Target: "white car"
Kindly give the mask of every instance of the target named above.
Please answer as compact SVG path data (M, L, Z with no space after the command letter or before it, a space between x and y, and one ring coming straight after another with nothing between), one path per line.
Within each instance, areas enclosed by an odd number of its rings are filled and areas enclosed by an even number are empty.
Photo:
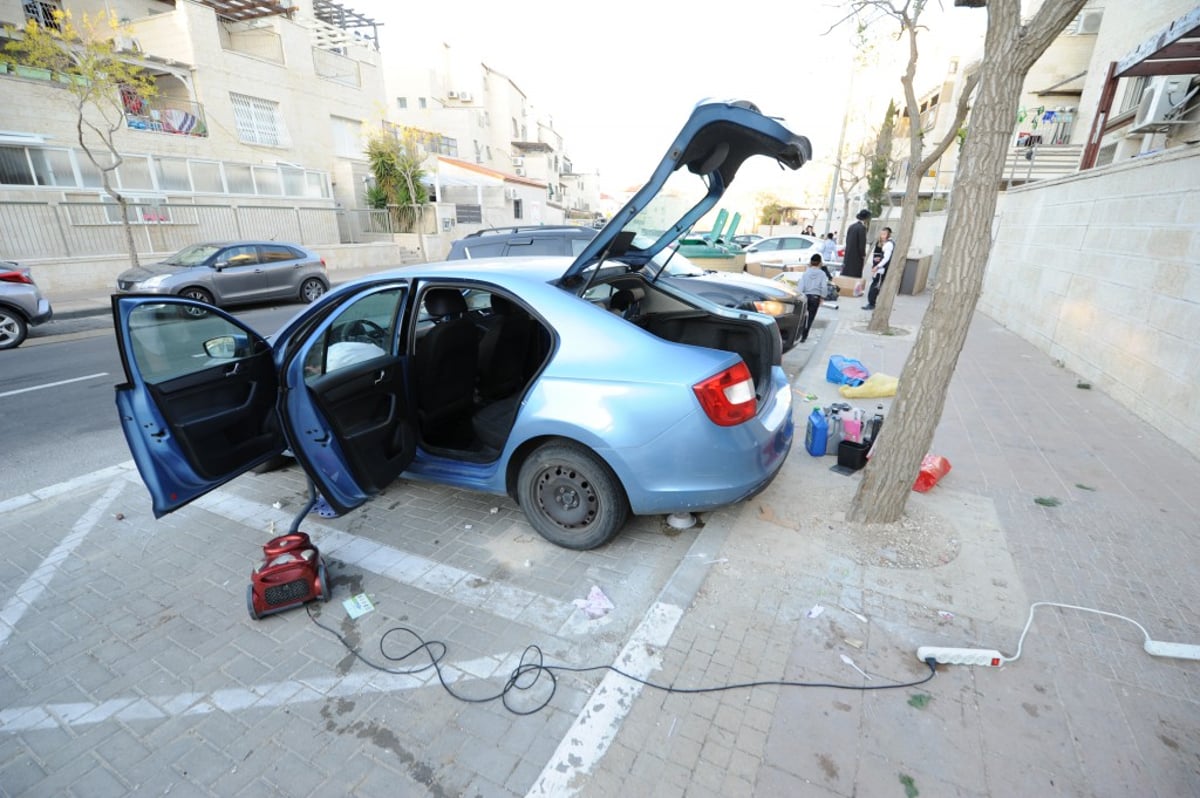
M745 272L766 277L773 277L783 271L804 271L812 254L822 252L822 240L814 236L796 234L792 235L768 237L756 242L745 249Z

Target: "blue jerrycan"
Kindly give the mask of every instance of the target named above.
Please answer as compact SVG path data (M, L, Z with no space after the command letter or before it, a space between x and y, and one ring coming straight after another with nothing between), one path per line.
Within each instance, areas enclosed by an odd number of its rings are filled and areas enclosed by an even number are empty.
M828 421L820 407L814 407L808 418L805 439L805 445L809 454L815 457L821 457L826 454L828 427Z

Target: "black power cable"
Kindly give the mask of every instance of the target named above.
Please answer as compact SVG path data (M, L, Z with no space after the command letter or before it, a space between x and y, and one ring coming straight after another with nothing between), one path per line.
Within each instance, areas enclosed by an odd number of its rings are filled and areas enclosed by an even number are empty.
M383 666L367 658L337 630L320 622L314 614L310 605L305 605L309 616L316 626L336 637L355 658L372 669L394 675L414 675L433 668L441 685L450 696L462 702L480 704L499 700L509 712L521 716L534 714L549 704L557 689L557 672L578 673L606 670L651 688L669 693L698 694L766 686L824 688L858 691L901 689L919 686L929 682L936 674L936 663L932 657L925 660L930 673L918 681L872 685L856 685L822 682L806 682L783 680L764 680L707 687L687 688L658 684L633 675L607 664L581 667L545 664L543 651L535 644L528 645L503 687L494 694L472 697L456 692L447 681L441 666L448 650L443 641L427 641L414 630L404 626L395 626L384 632L379 641L380 655L389 662L402 663L422 651L430 659L426 664L400 669ZM525 692L531 690L543 675L549 680L548 693L529 708L520 708L509 702L513 691ZM407 634L414 642L404 653L394 654L388 652L386 647L389 636Z

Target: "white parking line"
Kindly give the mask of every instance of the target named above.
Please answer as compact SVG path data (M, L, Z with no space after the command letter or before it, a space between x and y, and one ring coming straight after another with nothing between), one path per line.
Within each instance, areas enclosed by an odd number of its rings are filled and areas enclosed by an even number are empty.
M108 372L102 372L81 377L44 384L0 393L0 398L12 396L20 394L64 385L98 378L108 376Z
M24 494L0 501L0 515L35 503L66 494L84 490L94 485L108 482L119 477L134 475L134 462L130 460L117 465L92 472Z
M83 541L124 487L126 483L124 479L116 479L103 494L74 525L70 534L57 545L41 564L22 584L0 612L0 647L4 646L27 609L39 598L57 571L59 566Z
M384 673L374 670L360 671L343 676L260 684L252 687L145 697L132 695L96 702L80 702L0 708L0 731L10 733L59 728L77 728L115 719L125 722L203 715L215 712L233 712L251 709L266 709L307 701L318 701L338 697L419 689L437 683L435 671L431 670L418 674L408 675ZM476 674L491 674L514 669L521 662L519 653L511 652L458 663L442 663L442 672L447 684L477 678Z
M523 622L535 628L554 633L577 611L572 604L516 587L495 582L483 576L306 519L302 528L312 536L322 554L406 585L449 598L464 606L485 611L506 619ZM195 501L194 506L251 528L264 529L273 523L277 535L286 532L293 520L292 516L273 507L244 499L225 491L217 491Z

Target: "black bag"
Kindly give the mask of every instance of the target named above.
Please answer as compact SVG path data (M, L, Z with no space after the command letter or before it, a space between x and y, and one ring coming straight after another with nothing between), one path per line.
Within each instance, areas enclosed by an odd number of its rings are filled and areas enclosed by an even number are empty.
M824 298L825 301L836 303L840 296L840 288L836 283L830 282L827 285L826 295Z

